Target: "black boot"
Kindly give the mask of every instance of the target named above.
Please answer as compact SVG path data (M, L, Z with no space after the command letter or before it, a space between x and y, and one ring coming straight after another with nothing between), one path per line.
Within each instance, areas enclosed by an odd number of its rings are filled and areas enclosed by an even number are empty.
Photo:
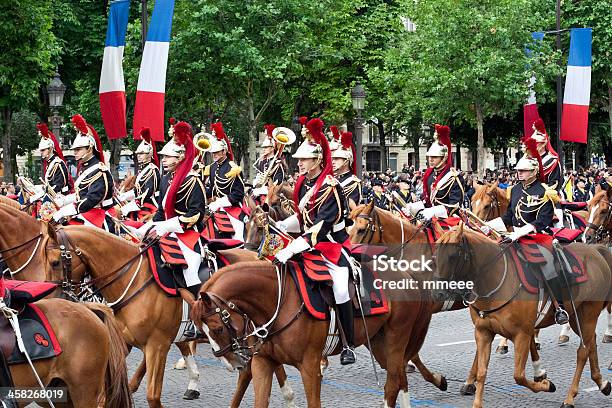
M8 365L2 351L0 351L0 387L6 389L13 388L14 384L12 378ZM16 408L18 407L17 403L13 400L5 397L0 397L0 408Z
M563 285L561 281L562 277L556 277L548 281L552 294L558 303L558 307L555 311L554 317L556 323L560 325L566 325L569 321L569 316L563 305Z
M342 304L337 305L338 315L345 337L346 342L340 356L340 360L342 365L354 364L356 360L354 349L354 332L353 309L352 302L349 301Z

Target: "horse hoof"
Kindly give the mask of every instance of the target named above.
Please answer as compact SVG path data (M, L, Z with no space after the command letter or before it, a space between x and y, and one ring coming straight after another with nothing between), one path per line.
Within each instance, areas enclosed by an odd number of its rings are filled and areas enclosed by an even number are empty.
M612 343L612 335L608 334L605 334L603 337L603 338L602 342L605 343Z
M416 371L416 367L413 364L409 363L408 363L406 367L406 373L414 373Z
M556 392L556 388L555 384L551 381L549 379L549 387L547 392L553 393Z
M460 392L460 394L466 396L471 396L475 395L476 389L476 388L474 384L465 384L461 387Z
M546 373L541 376L534 377L534 382L540 382L544 380L545 379L547 379L547 375Z
M200 392L196 390L192 390L188 389L189 390L186 390L183 396L183 399L188 400L194 400L199 398L200 394Z
M508 346L498 346L496 350L496 353L502 355L507 354L509 350Z
M560 335L558 339L558 345L561 345L569 342L569 336L565 335Z
M568 404L562 403L561 406L561 408L574 408L574 405L572 404Z
M602 390L601 388L601 392L606 396L609 396L611 392L612 388L611 384L608 380L606 385Z
M537 342L535 344L536 350L538 350L538 352L541 348L541 343Z
M439 384L438 388L442 391L447 391L448 387L448 384L446 378L443 376L441 376L440 386ZM609 387L609 384L608 385Z

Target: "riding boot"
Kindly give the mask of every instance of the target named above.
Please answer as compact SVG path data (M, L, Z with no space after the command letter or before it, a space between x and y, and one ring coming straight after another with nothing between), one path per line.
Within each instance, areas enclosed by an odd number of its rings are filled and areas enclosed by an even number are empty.
M548 283L552 293L552 295L556 300L558 304L558 307L555 311L554 317L557 324L562 325L566 325L569 321L569 316L563 304L563 285L561 281L562 277L556 277L548 281Z
M178 288L178 292L186 303L188 303L190 310L196 298L194 295L199 289L201 285L195 285L188 288ZM194 325L190 325L184 332L184 337L191 340L200 339L204 339L206 338L205 334L200 331L199 328Z
M342 304L338 304L337 307L339 320L347 343L343 345L343 349L340 356L340 360L342 365L354 364L356 360L354 349L354 332L353 309L352 303L350 300Z
M14 385L10 371L4 354L0 350L0 386L6 390L14 387ZM16 408L18 407L17 403L13 400L6 397L0 396L0 408Z

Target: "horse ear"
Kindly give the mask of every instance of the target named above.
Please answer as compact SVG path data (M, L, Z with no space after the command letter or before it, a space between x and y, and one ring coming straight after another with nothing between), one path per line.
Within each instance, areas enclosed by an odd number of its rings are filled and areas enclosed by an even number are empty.
M49 239L54 240L52 241L57 241L57 236L55 228L54 228L47 223L45 223L46 233L49 237Z
M200 300L204 303L207 308L211 308L212 306L212 300L207 292L201 292L200 295Z
M463 220L462 220L458 223L458 227L457 230L461 233L463 233L465 226L465 224Z
M363 212L370 213L374 208L374 201L371 201L366 205L365 210L367 210Z
M607 192L607 196L609 203L612 199L612 186L610 186L611 187L608 187Z
M445 233L445 232L437 219L435 219L432 224L433 224L435 236L437 236L439 237Z
M357 206L357 205L353 199L349 198L348 200L348 204L350 211L353 211Z

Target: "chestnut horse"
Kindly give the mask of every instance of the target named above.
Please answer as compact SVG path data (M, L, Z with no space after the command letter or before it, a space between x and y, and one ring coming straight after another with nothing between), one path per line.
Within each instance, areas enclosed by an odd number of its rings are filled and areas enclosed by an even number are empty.
M509 203L509 199L507 196L506 191L498 187L498 183L495 183L478 186L471 200L472 211L476 216L485 221L489 221L502 216L506 213Z
M294 365L300 372L309 408L321 407L320 393L322 377L320 363L328 331L329 322L316 320L304 311L304 305L292 279L268 261L251 261L237 263L220 269L200 290L200 297L192 311L192 319L208 336L216 355L233 368L243 369L251 362L255 392L255 408L268 407L273 372L281 364ZM366 318L367 332L360 319L355 320L355 344L361 345L367 342L367 333L371 341L373 355L387 372L384 397L385 407L394 407L398 398L402 407L409 406L408 387L405 367L408 359L417 354L424 341L431 315L429 302L420 290L391 292L387 291L390 313ZM380 275L383 280L396 280L411 279L411 274L393 271ZM340 347L336 347L334 354L341 352ZM255 330L255 325L265 324Z
M612 243L612 207L611 203L612 199L612 187L607 190L603 190L597 193L588 203L588 223L585 229L583 237L583 242L590 243L596 242L599 243Z
M527 293L519 280L516 263L507 258L506 248L476 232L468 229L461 225L445 233L438 242L436 252L437 269L434 276L440 281L473 281L476 298L470 306L470 313L475 326L475 336L477 347L477 359L475 363L477 375L475 398L473 408L481 408L492 342L495 334L500 334L513 341L515 348L515 363L514 376L516 383L535 392L554 392L556 387L548 378L539 382L528 380L525 375L525 365L538 315L538 295ZM577 364L573 381L562 406L562 408L572 408L584 366L589 359L591 377L605 396L610 394L610 382L603 380L599 367L595 337L595 330L599 314L612 298L612 257L605 247L574 243L567 246L584 262L589 274L588 281L571 288L577 311L577 318L571 306L567 305L566 309L570 315L570 323L575 332L581 330L584 342L577 350ZM537 327L545 327L555 324L552 307ZM441 290L433 294L439 299L447 297L452 291ZM490 293L480 298L480 293Z

